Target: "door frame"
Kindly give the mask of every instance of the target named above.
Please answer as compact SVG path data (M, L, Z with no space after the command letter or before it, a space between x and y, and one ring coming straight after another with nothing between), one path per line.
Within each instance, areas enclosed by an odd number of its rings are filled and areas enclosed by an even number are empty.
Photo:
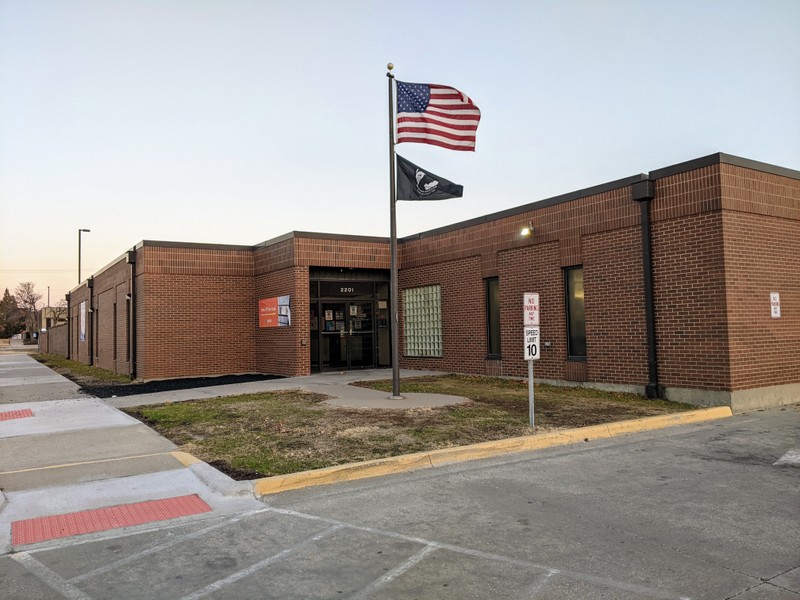
M310 295L309 299L312 324L309 333L311 338L310 359L312 372L324 372L338 370L348 370L390 367L391 358L386 365L381 363L382 354L386 352L391 356L389 344L391 339L388 298L388 272L387 279L372 277L364 279L309 279ZM325 333L324 304L339 304L344 306L344 317L345 337L349 336L349 325L351 321L350 306L357 303L370 303L371 313L370 321L371 331L369 336L372 352L372 360L370 365L353 366L351 349L347 347L344 366L323 366L323 345L331 333ZM387 286L383 294L379 293L380 286ZM387 348L381 346L382 339Z

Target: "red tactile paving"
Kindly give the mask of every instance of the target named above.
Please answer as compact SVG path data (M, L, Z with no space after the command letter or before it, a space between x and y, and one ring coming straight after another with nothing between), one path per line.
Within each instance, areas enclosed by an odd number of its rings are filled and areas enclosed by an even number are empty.
M35 415L31 409L24 409L22 410L18 410L6 411L0 412L0 421L4 421L8 420L24 418L28 417L32 417Z
M212 511L211 507L195 494L115 506L17 521L12 522L12 545L32 544L43 541L159 521Z

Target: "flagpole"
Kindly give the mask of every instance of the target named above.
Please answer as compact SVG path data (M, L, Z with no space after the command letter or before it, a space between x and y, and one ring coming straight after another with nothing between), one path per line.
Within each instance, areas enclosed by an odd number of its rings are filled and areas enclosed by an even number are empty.
M387 66L389 109L389 147L390 181L390 251L391 255L390 296L391 325L390 330L391 342L392 382L392 394L389 399L402 399L400 392L399 361L399 313L398 306L399 302L398 285L397 246L396 215L396 167L394 129L394 114L393 91L392 87L394 76L392 72L394 65L390 62Z

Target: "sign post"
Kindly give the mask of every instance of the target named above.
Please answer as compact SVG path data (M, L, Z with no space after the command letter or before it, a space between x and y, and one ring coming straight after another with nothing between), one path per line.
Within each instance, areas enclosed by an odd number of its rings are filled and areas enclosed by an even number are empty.
M528 380L529 402L529 421L531 429L535 427L534 406L534 388L533 361L539 359L540 353L540 328L537 326L533 327L524 327L525 347L525 359L528 363Z
M540 347L540 306L538 293L524 293L523 304L523 313L525 346L524 357L528 364L529 417L530 428L535 428L534 403L534 388L533 361L539 359Z

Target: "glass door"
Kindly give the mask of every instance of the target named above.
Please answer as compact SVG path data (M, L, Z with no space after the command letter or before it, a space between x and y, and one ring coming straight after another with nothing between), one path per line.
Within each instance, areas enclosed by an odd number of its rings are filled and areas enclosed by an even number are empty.
M345 302L322 302L321 309L322 324L321 331L320 355L322 369L338 369L347 368L346 317L347 306Z
M367 368L375 366L374 317L373 310L373 301L321 301L320 306L320 365L323 370L332 369Z
M373 301L355 301L348 303L348 342L349 362L351 368L366 368L375 366L374 335Z

